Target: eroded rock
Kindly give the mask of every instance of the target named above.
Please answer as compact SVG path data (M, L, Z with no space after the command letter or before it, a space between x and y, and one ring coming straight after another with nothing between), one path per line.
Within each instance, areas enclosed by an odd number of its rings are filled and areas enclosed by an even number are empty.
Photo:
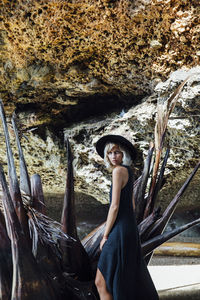
M147 0L99 1L90 0L82 1L45 0L31 1L26 0L13 2L3 1L0 8L1 17L0 38L0 90L8 110L13 111L16 107L23 111L31 110L33 104L37 104L34 108L41 122L45 124L51 123L54 118L58 120L64 117L72 121L77 104L81 110L84 99L89 99L95 106L99 99L93 95L106 96L103 103L112 102L112 95L118 96L112 104L112 109L121 101L131 101L133 105L139 96L150 94L158 81L166 79L170 73L185 66L189 68L199 64L199 9L198 0L179 0L173 1L155 0L151 1Z
M100 120L92 120L71 127L65 130L65 134L69 137L72 144L75 158L74 165L76 172L76 186L77 190L91 195L103 203L108 200L108 194L110 183L107 172L103 166L102 159L95 153L95 143L102 135L111 134L120 134L126 137L136 145L138 153L138 159L135 165L136 175L138 167L141 172L141 153L146 157L150 141L154 141L154 130L157 105L157 101L165 103L176 87L188 76L193 74L181 93L176 107L169 120L165 146L171 148L166 174L168 174L168 180L167 185L161 195L163 201L172 199L174 194L185 180L199 159L200 155L199 145L200 145L199 101L200 89L200 68L195 68L189 71L181 70L173 73L167 81L157 85L154 92L151 97L147 98L140 104L131 108L125 113L113 116L112 119L107 118ZM199 184L198 186L199 174L193 182L193 186L190 195L192 195L186 204L193 203L198 199L199 191Z
M177 104L168 124L168 129L165 144L165 146L170 146L171 151L166 172L167 178L167 185L162 189L161 198L164 205L171 199L185 180L197 162L200 156L199 149L200 142L199 103L200 79L199 81L200 68L194 68L190 70L180 70L172 74L167 81L161 82L157 85L153 94L149 97L144 98L141 103L126 110L119 112L88 119L83 122L74 124L64 129L64 134L69 138L74 156L75 184L75 191L81 193L91 196L103 203L107 203L110 184L110 175L104 166L102 159L98 156L95 150L95 143L102 135L109 134L120 134L126 137L134 143L137 149L138 156L134 166L136 177L141 173L143 160L146 157L150 142L154 140L154 130L157 105L157 101L161 102L165 102L177 86L190 74L197 74L191 77L181 93ZM63 141L63 135L57 136L47 128L42 131L27 131L23 132L23 128L29 127L25 122L34 115L24 115L19 113L18 117L19 127L24 134L28 139L23 138L22 143L30 174L39 173L42 178L45 193L58 194L63 195L65 186L66 170L67 163ZM197 201L199 196L199 171L191 185L189 197L185 197L185 205L198 205ZM1 161L6 165L5 148L2 143L1 151ZM17 158L16 147L14 140L12 129L10 127L11 139L16 158Z
M69 136L75 156L74 164L76 173L76 191L91 195L101 202L107 202L110 178L94 148L95 143L101 135L109 133L118 133L126 136L135 143L138 150L138 158L135 169L137 175L141 172L143 157L147 152L149 143L153 138L157 100L165 101L178 84L185 78L187 70L193 72L200 71L192 67L199 65L199 0L181 0L171 1L157 0L115 1L105 0L95 1L91 0L81 1L46 0L26 1L2 1L0 8L0 92L8 115L15 111L19 120L20 128L28 137L30 141L22 140L30 173L39 173L42 177L45 192L64 193L66 160L63 144L63 130ZM169 141L171 152L168 168L168 184L163 190L163 199L171 197L172 186L181 184L185 179L199 157L199 75L184 87L175 110L169 122L169 127L166 143ZM190 194L195 202L199 193L195 180ZM0 151L2 163L6 162L5 149L2 144Z

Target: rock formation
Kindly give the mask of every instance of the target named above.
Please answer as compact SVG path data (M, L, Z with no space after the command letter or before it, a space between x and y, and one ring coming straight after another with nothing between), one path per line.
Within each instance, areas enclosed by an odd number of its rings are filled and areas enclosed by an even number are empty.
M0 35L1 89L2 97L8 101L11 110L17 102L20 108L27 109L33 109L38 117L36 123L51 122L53 116L65 116L70 118L70 112L79 104L84 103L87 98L97 105L98 97L89 98L94 95L106 96L107 102L117 102L117 98L110 97L116 95L124 100L134 101L135 97L150 93L158 80L167 78L171 72L183 67L192 67L198 64L200 53L198 37L199 37L199 9L198 0L178 0L174 1L152 0L106 0L66 1L60 0L18 1L9 1L3 0L0 7L1 11L1 28ZM45 114L41 114L40 108L44 110Z
M63 132L69 136L75 156L74 165L76 173L76 191L91 195L102 202L106 202L108 198L109 176L95 152L94 145L100 135L112 132L124 134L136 144L138 151L138 159L135 166L136 174L140 174L143 158L146 154L149 143L153 138L153 130L155 122L157 100L164 101L188 73L200 73L198 67L200 54L199 41L199 0L177 0L173 1L155 0L107 0L65 1L61 0L17 1L2 0L0 6L0 91L8 116L15 111L22 131L29 140L22 139L30 173L38 173L42 176L45 192L63 193L66 162L63 146ZM163 199L166 199L171 191L171 185L176 186L183 182L199 157L199 75L192 77L182 92L177 106L169 123L168 140L171 147L171 154L168 169L168 179L166 187L163 191ZM197 175L190 192L192 203L196 205L199 192ZM1 147L0 152L1 161L5 161L5 149ZM188 196L184 202L187 206Z
M164 102L171 94L175 87L190 74L194 74L185 87L181 94L176 108L168 123L168 130L166 147L170 147L170 158L168 164L168 182L167 195L164 199L172 197L174 191L178 189L179 184L183 183L198 160L200 156L199 115L200 68L195 68L188 71L180 71L174 72L166 82L160 83L156 86L154 93L149 97L143 99L142 103L132 107L126 112L123 111L117 115L99 120L92 120L65 129L65 133L72 140L75 158L74 163L76 174L76 185L77 189L93 196L97 199L103 202L107 202L110 183L108 179L108 173L103 165L103 161L95 152L95 143L103 134L120 134L126 137L136 145L138 152L138 158L135 164L135 172L141 171L141 164L147 153L150 141L154 140L154 132L155 120L157 109L157 102ZM190 192L191 198L186 201L194 204L198 197L199 190L198 183L199 178L196 177Z

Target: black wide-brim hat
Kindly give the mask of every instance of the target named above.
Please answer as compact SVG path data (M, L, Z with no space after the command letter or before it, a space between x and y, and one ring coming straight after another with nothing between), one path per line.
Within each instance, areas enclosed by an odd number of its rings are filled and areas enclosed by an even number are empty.
M127 139L122 136L118 135L107 135L105 136L104 136L97 141L96 146L97 153L103 158L104 158L104 150L107 143L111 143L118 144L127 149L133 161L136 157L136 150L132 143L127 140Z

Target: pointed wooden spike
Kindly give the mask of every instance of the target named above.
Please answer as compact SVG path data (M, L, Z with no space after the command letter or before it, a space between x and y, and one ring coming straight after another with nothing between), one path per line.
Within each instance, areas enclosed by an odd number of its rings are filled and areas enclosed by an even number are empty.
M76 224L75 205L74 190L73 167L72 162L73 164L73 157L71 151L69 140L65 137L65 143L67 154L68 163L67 164L67 171L66 188L64 198L63 208L62 212L61 223L63 232L67 234L76 239L78 239Z
M10 229L12 224L16 231L20 232L22 231L20 223L16 213L12 199L10 195L10 194L6 180L2 166L0 165L0 180L2 188L3 194L2 203L3 201L4 213L6 221L7 231L9 235L10 241L11 239L11 233L12 233ZM12 223L11 221L12 219Z
M13 201L16 211L17 214L25 234L26 234L27 239L30 243L30 237L29 232L28 221L25 210L23 204L18 180L15 167L13 155L10 143L10 139L7 125L6 120L5 113L2 101L0 100L0 118L1 116L4 131L6 144L7 154L8 163L9 179L10 184L9 187L12 201Z
M149 194L147 199L147 203L145 209L143 219L144 219L149 215L150 211L150 210L152 199L153 192L155 188L157 177L158 171L161 155L161 153L162 149L156 149L156 153L155 162L154 164L152 178L150 188Z
M198 169L200 166L200 161L195 167L194 169L183 185L178 192L167 208L163 214L162 218L158 221L150 232L148 238L151 238L161 233L164 229L168 223L173 214L175 210L179 200L181 196L184 192L188 186L190 182L196 173Z
M154 149L152 146L149 150L148 155L145 161L143 170L140 182L138 185L138 186L135 197L136 211L136 215L137 223L139 223L141 222L143 217L144 211L146 205L146 201L145 194L147 182L149 174L149 172L152 156Z
M145 241L147 236L148 236L149 231L150 231L155 223L161 216L160 217L160 212L161 208L160 207L153 212L145 219L138 225L138 228L140 236L141 242Z
M169 158L170 149L168 148L166 151L165 155L161 168L159 176L154 189L152 192L152 199L150 205L149 212L152 213L153 209L154 209L158 193L162 185L164 173L168 158Z
M15 119L15 115L13 113L12 120L12 124L14 131L18 149L20 166L20 189L26 195L30 197L30 205L31 203L31 190L30 179L28 173L27 167L24 156L20 141L20 140L16 123Z
M77 241L73 243L73 246L69 248L64 241L60 243L63 254L63 266L66 271L70 268L77 277L81 280L90 280L92 275L90 261L88 256L84 248L79 239L77 232L76 225L75 204L74 189L73 168L72 161L73 163L73 158L70 147L69 140L65 137L65 144L67 152L68 163L67 170L66 190L65 193L63 207L61 222L62 227L62 231L72 237Z
M147 256L148 255L159 246L173 237L186 230L198 224L200 224L200 218L187 224L181 226L169 232L168 232L158 235L151 239L141 244L143 256Z
M19 186L16 172L13 155L10 143L10 140L6 118L3 103L1 99L0 100L0 118L1 116L4 131L6 146L7 155L8 165L9 177L11 188L11 194L18 193L19 193Z
M31 178L31 187L32 203L32 207L36 209L39 212L43 214L45 214L46 209L45 204L43 191L42 186L41 178L39 174L33 174Z

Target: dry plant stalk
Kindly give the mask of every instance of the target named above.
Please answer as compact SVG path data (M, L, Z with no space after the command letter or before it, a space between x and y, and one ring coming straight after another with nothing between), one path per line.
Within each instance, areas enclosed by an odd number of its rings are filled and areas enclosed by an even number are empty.
M164 140L166 133L168 121L170 116L174 109L177 102L179 96L184 86L191 77L193 75L190 75L182 82L172 94L167 101L167 106L165 109L163 103L158 103L157 106L157 117L154 134L155 134L154 138L155 142L155 163L153 168L152 181L150 189L147 203L144 214L144 219L151 213L150 209L152 201L153 194L155 189L158 173L163 147Z

